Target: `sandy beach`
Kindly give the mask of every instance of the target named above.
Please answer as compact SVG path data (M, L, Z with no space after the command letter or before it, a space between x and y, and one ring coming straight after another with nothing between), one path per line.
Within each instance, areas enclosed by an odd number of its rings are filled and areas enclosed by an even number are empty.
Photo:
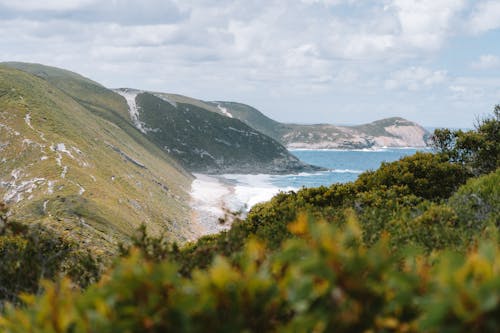
M280 191L289 189L282 189L272 185L267 180L269 175L247 175L231 174L216 176L201 174L193 174L197 178L192 182L190 194L191 196L192 218L193 224L196 225L195 231L199 232L199 236L217 233L221 231L229 229L233 221L238 217L244 218L252 206L258 203L267 201Z

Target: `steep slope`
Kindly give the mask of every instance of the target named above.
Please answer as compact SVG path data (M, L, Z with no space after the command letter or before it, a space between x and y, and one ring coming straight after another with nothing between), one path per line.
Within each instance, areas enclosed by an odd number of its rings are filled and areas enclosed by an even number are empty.
M179 165L135 128L129 119L127 105L122 97L96 83L72 73L40 65L9 64L0 65L0 200L6 201L11 210L11 220L21 220L25 222L41 222L58 230L96 250L112 251L116 249L116 242L125 240L143 221L154 234L165 233L170 240L181 241L189 239L196 235L189 222L188 190L192 179ZM11 67L21 68L23 72Z
M251 127L281 142L283 136L290 128L285 124L280 123L266 116L256 109L250 106L244 104L233 102L216 101L209 104L215 105L218 109L225 111L225 114L240 120Z
M278 173L314 170L318 169L301 162L287 151L283 146L271 138L253 129L239 120L218 113L213 106L203 102L178 96L148 93L126 89L116 90L127 99L135 125L158 145L182 163L187 169L195 172L218 173Z
M289 148L336 149L343 149L381 147L423 147L427 145L428 132L421 126L416 123L397 117L383 119L367 124L356 126L338 126L327 124L304 125L279 123L267 117L253 107L244 104L232 102L211 102L211 104L223 109L233 117L241 120L253 128L277 140Z

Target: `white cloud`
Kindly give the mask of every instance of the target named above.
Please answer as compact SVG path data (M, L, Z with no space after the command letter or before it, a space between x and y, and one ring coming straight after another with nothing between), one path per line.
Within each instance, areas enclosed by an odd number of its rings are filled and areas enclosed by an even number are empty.
M390 75L390 78L385 81L385 88L390 90L403 88L411 91L415 91L430 88L446 81L448 72L440 70L436 71L421 67L410 67L395 72Z
M326 6L332 6L344 4L352 4L357 2L360 0L300 0L304 3L309 5L314 4L320 4Z
M450 32L453 23L459 13L465 7L465 0L393 0L391 5L385 8L394 8L400 24L402 41L413 47L424 49L436 49L440 47Z
M479 2L471 16L469 24L472 31L476 33L481 33L500 28L500 1L496 0L486 1Z
M84 7L92 3L96 3L96 0L63 0L65 1L57 0L46 0L42 1L38 0L24 0L20 1L4 0L0 0L0 4L8 8L24 11L47 10L60 11L73 10Z
M484 70L492 69L500 67L500 58L497 56L490 54L486 55L481 55L478 60L472 63L471 67L475 69Z
M398 98L402 100L392 102L396 111L399 105L426 105L427 95L458 95L462 86L465 90L460 93L485 91L485 103L490 102L493 87L482 89L486 84L479 75L487 76L488 72L478 72L477 82L455 82L452 78L462 75L460 71L472 64L455 62L445 63L450 74L442 70L442 54L449 53L447 40L453 35L460 42L463 20L468 28L472 0L270 0L115 0L108 1L82 0L14 1L0 0L0 39L2 43L0 61L14 60L44 63L77 71L110 87L128 86L181 93L207 99L232 99L250 103L266 101L276 110L295 109L298 118L308 103L313 103L325 114L333 109L330 105L347 110L356 109L359 116L364 112L355 101L364 100L367 113L374 112L368 105ZM481 47L485 59L475 52L474 68L485 68L494 64L497 50ZM471 16L480 17L485 8L500 1L482 1ZM490 18L487 27L498 21ZM400 89L412 92L399 94ZM282 109L281 104L292 101Z

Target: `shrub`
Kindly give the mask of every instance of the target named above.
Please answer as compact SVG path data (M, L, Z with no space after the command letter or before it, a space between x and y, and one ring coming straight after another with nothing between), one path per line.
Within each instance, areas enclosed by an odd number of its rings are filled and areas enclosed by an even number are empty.
M486 118L478 121L475 130L469 131L443 129L439 129L434 132L432 139L433 145L436 150L452 162L463 165L469 169L475 175L487 174L494 171L500 167L500 105L496 105L492 116Z
M168 331L191 332L258 332L281 331L314 332L349 332L372 331L382 332L455 331L470 331L493 332L500 330L500 270L500 249L496 241L484 239L467 253L435 252L431 257L412 250L399 251L395 256L390 246L392 236L386 235L369 248L363 245L361 231L352 214L342 228L308 219L304 214L288 226L295 237L284 242L278 251L269 252L263 244L255 240L247 240L237 263L232 263L219 255L205 270L195 270L190 278L181 277L177 264L168 261L152 262L142 256L139 251L131 250L101 282L81 293L72 289L67 281L45 284L45 294L36 297L22 296L28 305L24 308L9 307L0 319L0 331L8 333L19 332L163 332ZM443 207L433 206L433 213L421 218L421 224L434 223L434 216L448 214Z
M449 203L456 211L458 215L459 222L463 225L467 226L467 228L481 230L489 223L493 223L500 228L500 168L493 173L474 179L470 180L463 186L450 198Z
M429 200L437 201L448 198L452 193L470 177L468 173L461 165L449 163L447 156L428 153L417 152L416 154L402 158L398 161L387 163L383 163L379 169L361 174L355 183L359 191L368 191L377 189L384 186L388 188L395 186L403 186L408 188L408 193Z
M0 229L0 308L5 301L16 303L20 303L19 293L41 293L40 279L47 279L55 280L61 275L68 275L77 286L85 287L92 283L97 281L100 275L100 263L89 252L80 250L75 243L66 239L52 230L37 224L28 226L20 223L7 221L6 214L2 214L1 221L3 225Z

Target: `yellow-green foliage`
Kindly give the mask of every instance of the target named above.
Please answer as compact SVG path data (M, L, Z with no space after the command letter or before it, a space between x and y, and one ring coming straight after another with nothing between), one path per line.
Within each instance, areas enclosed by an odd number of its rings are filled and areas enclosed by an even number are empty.
M219 255L206 270L195 270L190 278L180 277L177 264L167 261L156 263L145 260L138 251L132 251L98 284L81 293L73 291L66 279L56 284L45 283L46 293L40 297L24 296L27 307L22 309L8 308L0 321L0 330L4 332L160 332L172 331L185 332L260 332L273 331L296 332L350 332L373 331L382 332L459 331L494 332L500 330L500 250L496 240L483 240L466 254L439 252L429 257L414 251L402 251L396 256L390 248L390 236L386 235L370 248L363 245L361 229L351 213L344 228L338 228L326 223L310 220L303 214L289 228L296 237L283 243L279 251L269 252L261 242L251 239L246 242L239 261L232 263Z

